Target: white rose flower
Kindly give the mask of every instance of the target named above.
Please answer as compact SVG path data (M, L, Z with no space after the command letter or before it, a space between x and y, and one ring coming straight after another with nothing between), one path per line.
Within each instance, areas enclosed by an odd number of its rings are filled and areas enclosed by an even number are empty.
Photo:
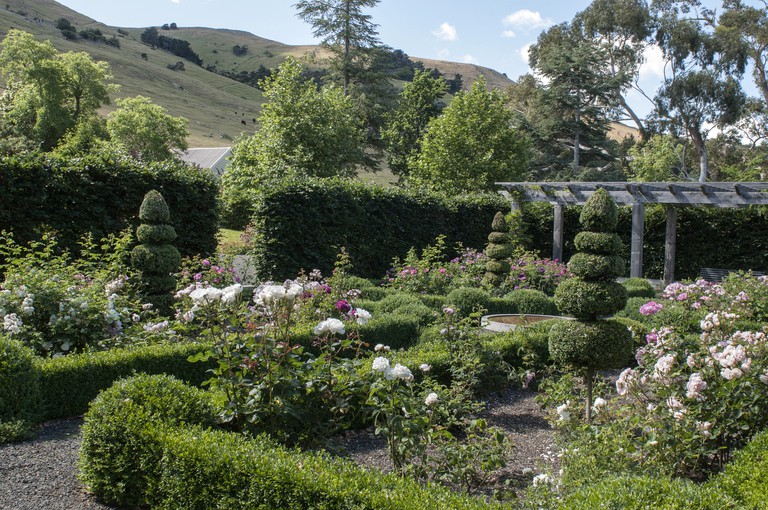
M568 410L568 404L566 403L557 407L556 410L560 421L566 421L570 420L570 414Z
M336 334L344 334L345 332L344 324L341 320L334 318L329 318L319 323L314 329L314 333L317 335L321 335L325 333Z
M354 311L354 315L358 324L363 325L367 323L371 318L371 313L361 308L356 308Z
M223 289L222 290L222 295L221 299L223 303L228 304L232 304L236 302L239 298L242 292L242 285L236 283Z
M12 313L4 316L3 325L3 330L11 334L19 334L21 326L23 326L23 321L14 313Z
M426 398L425 399L425 403L427 406L431 406L437 403L439 399L438 400L438 396L436 393L432 392L433 393L428 394Z
M429 364L424 363L420 365L419 368L423 373L425 373L429 372L431 368Z
M207 288L199 288L191 292L189 295L195 304L200 305L207 305L221 300L223 293L221 290L214 287L209 287Z
M414 377L410 370L405 366L400 364L396 364L392 369L392 373L395 378L401 379L405 381L412 381Z
M386 352L390 351L390 347L380 343L374 347L374 351L377 352L383 351Z
M376 357L373 362L372 367L372 371L383 372L390 368L390 363L388 359L383 357Z

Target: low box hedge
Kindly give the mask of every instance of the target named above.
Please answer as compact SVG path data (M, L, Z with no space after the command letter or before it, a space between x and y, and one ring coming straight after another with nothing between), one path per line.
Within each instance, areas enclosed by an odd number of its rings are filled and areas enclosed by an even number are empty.
M199 385L210 377L206 372L213 365L209 363L190 363L187 358L207 349L206 344L180 343L85 353L49 359L38 359L37 364L40 374L40 386L43 398L43 419L52 419L83 414L87 409L90 402L103 390L111 386L115 380L139 372L150 374L171 374L193 385Z

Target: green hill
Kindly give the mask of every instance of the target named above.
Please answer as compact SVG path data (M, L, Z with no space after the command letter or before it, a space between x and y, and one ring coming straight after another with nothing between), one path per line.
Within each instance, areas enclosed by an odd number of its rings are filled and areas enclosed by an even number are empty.
M190 122L189 146L227 146L242 132L252 134L256 127L255 123L263 97L259 90L205 69L214 65L217 71L255 71L262 65L267 68L275 68L289 55L301 57L316 51L317 46L293 46L266 39L241 31L193 27L159 31L161 35L186 40L203 61L203 67L184 61L184 70L172 70L168 68L184 59L159 49L154 49L140 41L144 28L111 27L80 14L53 0L6 0L6 8L0 11L0 37L4 37L11 28L20 29L34 34L40 40L50 40L59 51L87 51L94 59L110 62L115 82L121 85L120 91L113 95L113 105L104 108L105 115L115 108L114 99L138 95L146 96L166 108L171 115L187 117ZM451 77L457 73L462 75L465 87L470 86L476 77L483 73L491 86L504 87L512 82L496 71L477 66L415 58ZM120 47L82 39L67 40L55 24L59 18L67 18L78 30L97 29L108 39L115 37ZM235 45L248 48L244 55L238 56L232 51Z

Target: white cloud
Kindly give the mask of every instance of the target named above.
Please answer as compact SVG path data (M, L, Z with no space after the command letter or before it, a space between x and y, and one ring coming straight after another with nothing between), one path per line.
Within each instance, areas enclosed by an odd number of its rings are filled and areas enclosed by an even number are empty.
M445 22L440 25L439 29L432 32L433 35L442 40L453 41L458 38L456 27L449 24L450 23Z
M177 4L181 4L181 0L171 0L172 3Z
M656 45L651 45L646 48L643 53L644 61L639 70L640 78L663 78L665 65L663 54L661 48Z
M515 12L503 18L502 23L505 26L509 26L529 30L539 29L548 27L554 24L552 19L543 17L540 12L523 9Z
M529 50L530 48L534 43L531 42L526 44L522 47L519 49L518 54L523 61L528 65L530 66L529 59Z
M473 56L469 54L467 54L462 57L462 61L465 63L474 64L479 64L479 61Z
M510 30L504 30L501 35L504 38L514 38L516 35L514 31Z

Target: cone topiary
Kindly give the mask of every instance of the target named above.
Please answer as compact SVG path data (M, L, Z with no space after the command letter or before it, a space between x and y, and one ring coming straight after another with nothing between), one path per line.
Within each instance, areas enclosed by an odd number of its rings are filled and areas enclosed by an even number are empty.
M137 231L137 238L140 244L135 247L131 254L132 266L140 272L140 286L144 299L152 304L162 312L168 312L173 299L172 293L176 285L176 280L172 274L178 270L181 259L178 249L170 243L176 239L175 229L170 224L170 213L166 202L159 192L152 190L146 194L139 210L139 218L142 222Z
M509 275L510 269L510 265L508 259L512 256L514 249L510 238L508 225L501 212L497 212L492 223L492 231L488 237L489 243L486 247L485 252L489 259L486 265L485 281L491 286L498 287L506 281Z
M576 317L577 321L564 321L550 330L549 342L550 354L555 361L563 365L575 366L581 370L587 387L587 401L586 410L587 422L591 421L592 388L595 372L603 369L620 368L630 359L633 344L631 334L625 326L615 321L599 318L621 311L626 306L627 296L625 288L616 281L616 277L621 276L625 269L625 262L620 255L622 244L615 231L618 215L614 201L604 189L598 189L587 201L581 213L580 221L585 231L576 236L575 245L579 251L569 260L568 267L575 277L560 285L555 292L554 299L559 311Z

